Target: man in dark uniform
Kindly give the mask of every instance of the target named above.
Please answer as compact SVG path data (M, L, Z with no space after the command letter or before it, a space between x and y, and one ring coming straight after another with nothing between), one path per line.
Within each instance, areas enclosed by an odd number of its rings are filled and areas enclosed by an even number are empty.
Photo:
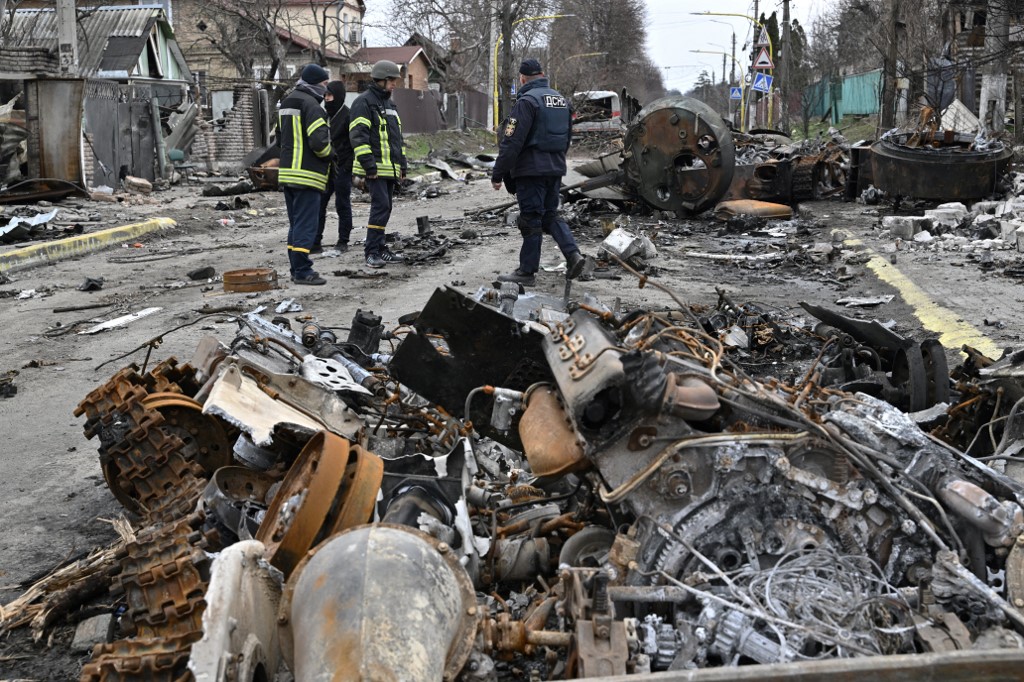
M492 173L492 185L496 191L504 185L516 196L520 211L518 225L523 237L518 269L510 274L498 276L498 280L533 285L539 266L544 233L551 234L566 260L568 278L574 279L581 274L585 261L566 223L558 215L560 183L566 172L566 155L571 139L571 111L567 99L550 87L539 62L534 59L526 59L521 63L519 97L504 128L497 158Z
M402 256L393 253L386 247L385 230L391 214L394 194L398 182L407 176L407 167L400 118L390 95L398 83L402 73L395 62L380 60L371 67L372 84L354 102L351 108L350 138L355 157L352 169L353 175L366 177L366 186L371 198L371 205L364 248L366 263L369 267L378 268L403 261Z
M329 121L331 140L334 156L326 191L322 196L322 202L320 207L318 231L312 253L323 252L322 241L326 223L326 215L331 196L335 197L336 212L338 217L338 239L334 248L340 252L347 252L353 224L351 199L352 179L351 169L354 156L349 137L350 113L345 103L346 89L343 81L332 81L327 84L328 95L325 100L325 107Z
M324 68L316 64L309 64L301 70L301 77L296 86L279 104L279 131L281 154L278 180L283 191L290 224L287 243L292 281L298 284L322 285L327 282L315 272L309 255L316 240L321 196L326 189L332 153L328 123L322 104L327 91L326 86L330 76Z

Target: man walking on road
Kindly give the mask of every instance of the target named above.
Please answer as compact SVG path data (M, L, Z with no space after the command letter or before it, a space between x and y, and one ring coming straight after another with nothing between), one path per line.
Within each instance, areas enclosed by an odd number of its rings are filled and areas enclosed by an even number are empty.
M351 109L350 138L355 156L352 168L353 175L365 176L367 189L372 199L364 249L365 262L369 267L378 268L404 261L401 256L393 253L386 247L385 230L391 214L394 194L398 182L407 176L407 168L400 118L390 97L401 76L400 68L393 62L381 59L371 67L372 85L354 101Z
M576 279L582 272L585 262L567 224L558 215L560 182L566 171L566 155L571 139L571 112L567 99L550 87L539 62L533 58L521 62L519 96L504 129L492 175L492 186L496 191L504 185L516 196L520 211L518 226L523 237L518 269L509 274L498 276L498 281L515 282L528 286L535 284L535 274L539 270L543 233L551 234L566 260L568 279Z
M332 153L329 125L321 105L327 92L326 85L330 75L323 67L311 63L304 67L296 87L281 101L279 111L279 131L281 155L278 179L283 191L290 224L287 243L292 281L297 284L322 285L327 282L313 268L313 263L309 256L317 235L321 196L326 189Z

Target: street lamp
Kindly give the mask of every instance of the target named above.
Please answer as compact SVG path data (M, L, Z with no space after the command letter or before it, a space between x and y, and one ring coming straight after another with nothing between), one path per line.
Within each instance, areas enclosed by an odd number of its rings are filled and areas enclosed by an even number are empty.
M498 59L498 52L500 44L504 37L504 33L499 33L494 45L493 52L493 65L494 89L492 94L493 100L493 118L492 122L495 131L497 131L499 122L498 104L499 94ZM511 30L520 23L527 21L532 21L570 17L577 16L574 14L554 14L549 15L524 17L516 20L511 24Z
M594 57L601 56L605 56L609 54L606 50L602 52L597 52L579 53L571 55L565 58L562 62L562 67L567 62L573 59L582 58ZM552 81L552 87L557 89L557 85Z
M740 131L744 130L745 126L746 103L745 99L746 89L742 79L740 79L740 85L741 95L740 100L741 114ZM689 50L693 53L714 54L728 56L732 57L733 61L742 71L742 66L733 56L726 52L717 51L695 50Z
M693 12L692 15L707 16L729 16L747 19L749 21L763 32L767 39L769 55L774 54L771 38L765 27L754 17L747 15L735 13L725 13L704 11L706 12ZM768 126L771 127L772 123L772 102L771 93L769 87L768 98Z

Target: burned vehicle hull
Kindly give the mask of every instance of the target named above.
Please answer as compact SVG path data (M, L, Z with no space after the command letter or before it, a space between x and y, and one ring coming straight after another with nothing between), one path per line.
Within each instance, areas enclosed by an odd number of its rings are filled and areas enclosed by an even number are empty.
M892 680L925 674L944 679L1012 679L1024 658L1024 488L1009 465L1019 449L1009 442L971 455L924 429L893 402L921 407L897 389L894 358L927 352L904 338L815 309L836 330L827 337L807 331L821 346L797 380L755 379L733 362L716 326L687 308L611 310L596 302L560 309L507 306L515 292L483 289L472 295L444 287L403 327L404 339L391 357L376 352L383 328L355 330L346 342L308 320L298 331L249 313L228 345L204 338L191 361L122 369L80 403L88 435L98 439L106 484L138 520L131 536L77 569L97 597L110 593L124 606L119 641L96 646L82 680L368 679L488 680L650 677L661 679L814 679L869 674ZM1020 395L1012 358L981 370L992 384L956 390L968 405L984 405L989 393L1015 402L1006 417L986 412L978 418L1005 423L1004 441L1016 440ZM849 379L844 362L872 351L885 361L854 380L879 386L876 396L836 388ZM769 326L772 321L745 310L744 324ZM359 310L354 329L380 320ZM964 436L950 415L944 433Z
M893 196L898 196L949 201L978 199L992 194L1012 155L1012 149L997 142L991 149L981 150L975 148L975 138L970 135L943 131L939 133L902 133L886 137L871 145L871 165L874 185Z

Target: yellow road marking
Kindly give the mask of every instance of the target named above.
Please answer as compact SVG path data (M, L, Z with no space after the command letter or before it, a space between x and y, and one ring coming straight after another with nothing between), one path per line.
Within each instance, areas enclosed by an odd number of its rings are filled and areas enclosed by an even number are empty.
M975 348L987 356L997 359L1002 355L1002 349L994 342L971 325L958 318L957 314L937 304L917 285L878 253L863 244L860 239L847 239L844 243L849 246L864 247L864 251L872 256L866 265L880 279L893 287L910 307L924 328L939 334L939 339L945 348L958 351L965 344Z

